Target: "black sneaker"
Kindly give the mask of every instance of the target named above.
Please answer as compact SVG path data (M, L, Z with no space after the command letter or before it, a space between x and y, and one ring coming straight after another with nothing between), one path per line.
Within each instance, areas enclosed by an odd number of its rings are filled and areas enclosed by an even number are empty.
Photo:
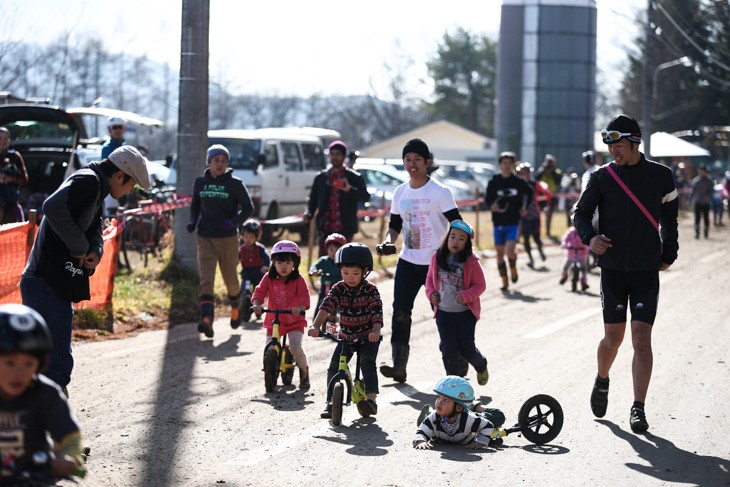
M377 406L376 402L372 399L368 398L369 399L359 401L357 404L357 409L361 416L366 417L377 414Z
M214 334L212 323L212 316L205 316L198 324L198 329L199 333L203 333L208 338L213 338Z
M635 406L631 408L630 420L630 424L632 431L636 433L641 432L645 432L648 430L649 426L646 418L644 409Z
M591 410L596 417L601 418L605 416L607 410L608 396L608 384L607 380L605 386L599 383L599 379L597 375L594 385L590 400Z
M331 405L327 405L325 409L320 415L321 418L326 419L331 419L332 417L332 407Z

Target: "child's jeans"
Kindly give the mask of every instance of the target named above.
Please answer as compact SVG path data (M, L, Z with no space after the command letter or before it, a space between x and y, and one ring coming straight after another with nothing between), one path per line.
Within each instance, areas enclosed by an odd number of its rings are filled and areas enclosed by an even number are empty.
M470 310L455 313L443 311L439 309L436 315L436 322L441 340L440 348L445 369L447 375L460 375L459 355L469 362L479 373L484 372L487 366L487 359L478 349L475 344L475 334L476 318Z
M308 366L307 356L303 349L302 344L303 332L295 330L287 332L287 337L288 345L297 367L302 368L307 368ZM266 334L266 345L272 340L272 335Z
M364 392L367 394L379 392L376 362L380 341L376 342L372 342L366 341L361 344L359 352L360 356L360 364L362 377L364 384ZM327 385L339 369L339 362L343 347L342 343L338 343L333 353L329 367L327 371ZM351 368L353 380L355 375L355 367ZM349 362L352 357L352 353L347 357Z

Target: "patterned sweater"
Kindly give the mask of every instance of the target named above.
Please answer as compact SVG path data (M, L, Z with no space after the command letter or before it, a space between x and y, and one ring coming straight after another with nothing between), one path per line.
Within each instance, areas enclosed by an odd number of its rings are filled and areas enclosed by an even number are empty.
M374 323L383 323L383 315L382 302L376 286L369 281L363 280L362 284L355 288L348 287L343 280L332 286L329 293L322 303L320 309L332 313L339 308L340 316L340 328L339 337L351 340L368 335L373 329Z

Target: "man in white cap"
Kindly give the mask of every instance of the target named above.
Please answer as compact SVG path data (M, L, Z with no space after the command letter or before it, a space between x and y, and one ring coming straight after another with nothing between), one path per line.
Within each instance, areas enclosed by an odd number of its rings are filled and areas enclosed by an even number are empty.
M122 146L126 145L126 141L123 139L126 131L126 124L123 118L117 117L109 117L107 121L107 127L111 138L102 146L102 160L107 159L113 151Z
M146 190L151 187L145 159L133 146L124 146L115 150L109 157L98 163L92 163L71 175L43 204L43 217L20 284L23 303L39 312L46 321L51 332L53 344L46 375L65 389L69 382L73 365L71 350L73 303L90 299L89 279L103 255L102 221L103 201L107 195L118 198L132 191L137 183Z

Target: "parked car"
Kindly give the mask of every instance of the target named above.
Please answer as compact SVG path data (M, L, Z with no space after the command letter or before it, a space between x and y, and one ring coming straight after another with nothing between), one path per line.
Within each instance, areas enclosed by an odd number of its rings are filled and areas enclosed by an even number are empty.
M163 122L139 116L130 112L109 109L85 108L63 109L59 107L42 104L9 104L0 106L0 125L9 129L11 133L11 147L22 154L28 174L28 184L20 190L20 201L26 215L30 209L40 210L44 199L56 190L64 180L74 172L90 163L101 160L101 145L89 139L85 125L81 117L85 115L105 116L113 114L133 123L154 126Z
M371 196L369 203L366 207L375 208L389 207L391 204L394 190L400 185L408 181L409 177L403 172L396 169L390 165L382 164L361 163L357 162L352 168L360 173L366 181L367 189Z
M305 209L314 178L320 171L326 168L328 163L322 137L332 137L333 130L306 128L268 128L253 130L213 130L208 132L208 145L223 144L230 152L229 168L233 169L234 175L242 180L248 189L254 203L254 217L263 220L272 220L301 214ZM167 171L163 168L155 168L155 172L159 173L169 184L174 185L176 181L177 158L173 158ZM272 225L264 225L263 240L271 242L273 234L279 229ZM301 224L289 226L291 230L299 232L305 241L309 225Z

